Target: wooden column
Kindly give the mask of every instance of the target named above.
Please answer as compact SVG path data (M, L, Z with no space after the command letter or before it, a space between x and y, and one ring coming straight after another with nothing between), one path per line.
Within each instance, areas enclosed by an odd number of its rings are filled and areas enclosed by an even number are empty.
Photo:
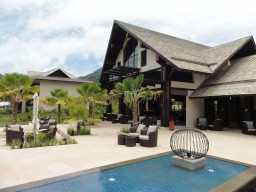
M106 107L106 113L112 113L112 104L110 103L108 102L110 101L106 101L109 103ZM110 89L108 89L108 94L110 94Z
M162 65L161 68L162 73L161 74L161 78L162 82L161 86L163 93L161 99L161 122L162 126L167 127L169 126L169 122L171 118L171 82L170 78L172 73L172 69L171 66L166 65Z

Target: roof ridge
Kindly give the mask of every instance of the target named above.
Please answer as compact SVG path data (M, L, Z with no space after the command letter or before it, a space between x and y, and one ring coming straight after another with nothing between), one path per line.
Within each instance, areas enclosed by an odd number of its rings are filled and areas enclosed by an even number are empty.
M224 43L211 47L207 48L209 49L214 48L219 46L223 46L223 45L237 41L239 41L243 39L248 39L254 37L252 36L247 36L242 38L241 38L230 41Z
M150 31L154 33L163 35L174 38L184 41L195 44L202 46L205 46L207 48L211 48L211 47L206 45L191 41L191 40L184 39L174 36L169 35L164 33L158 32L151 29L146 28L135 25L128 23L122 21L114 20L114 23L118 23L122 25L122 24L129 25L139 28L141 28L141 29Z

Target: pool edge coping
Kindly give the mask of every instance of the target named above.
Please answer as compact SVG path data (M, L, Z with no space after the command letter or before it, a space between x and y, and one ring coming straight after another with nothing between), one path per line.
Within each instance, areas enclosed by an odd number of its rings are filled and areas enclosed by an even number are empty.
M44 179L21 184L0 189L0 192L8 192L19 191L28 189L60 181L89 174L94 173L105 170L118 167L127 165L143 161L159 157L168 155L174 153L171 151L166 151L168 152L164 152L146 156L128 160L109 164L98 167L83 170L71 173L69 173L62 175L51 177ZM256 174L256 166L249 164L224 158L216 156L210 155L206 155L206 157L215 158L213 159L221 160L241 165L247 166L250 168L247 170L242 172L236 176L227 181L222 184L211 190L211 192L220 192L224 190L226 191L232 189L232 191L237 190L242 187L256 177L255 175L250 175L252 174ZM247 180L243 179L241 181L241 178L247 178ZM235 185L237 187L231 186L235 184Z

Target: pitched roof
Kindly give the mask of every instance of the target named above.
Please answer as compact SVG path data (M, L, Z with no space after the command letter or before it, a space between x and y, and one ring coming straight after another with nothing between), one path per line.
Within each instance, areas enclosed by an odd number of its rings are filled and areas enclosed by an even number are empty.
M200 44L161 33L119 21L114 21L114 23L121 27L124 30L147 46L149 48L156 52L173 65L179 69L203 73L210 74L214 72L240 49L240 48L253 38L251 36L247 37L230 42L214 47L210 47Z
M219 96L242 95L249 95L256 94L256 66L255 68L256 60L256 55L253 55L230 61L230 65L225 68L219 70L210 77L205 80L200 87L195 90L189 97L192 98L206 97Z
M67 72L62 69L58 68L54 68L54 69L44 72L34 71L29 71L27 72L28 76L30 76L38 80L46 80L59 81L76 82L89 82L91 81L87 81L80 79L79 79L76 77ZM66 77L55 75L55 72L60 72L64 74L65 76ZM54 74L54 76L51 75Z
M76 79L78 78L74 76L67 72L62 69L58 68L54 68L54 69L44 72L34 71L29 71L27 72L29 76L45 76L43 77L49 76L55 72L59 70L60 71L65 74L68 78Z

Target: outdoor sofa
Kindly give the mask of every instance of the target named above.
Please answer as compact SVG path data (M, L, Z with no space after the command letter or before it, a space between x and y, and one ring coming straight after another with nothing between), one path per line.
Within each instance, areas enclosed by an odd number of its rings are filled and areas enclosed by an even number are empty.
M242 133L244 134L251 135L255 135L256 134L256 130L254 126L253 121L243 121L242 124Z
M23 144L24 142L24 133L23 129L20 125L16 124L17 125L7 125L6 128L6 145L10 144L12 141L12 140L16 139L14 140L20 140Z
M207 118L197 118L197 128L201 130L207 130L208 128L208 123Z
M223 120L221 119L216 119L215 121L214 119L213 125L209 125L209 130L218 131L222 131L223 129Z
M155 147L157 146L158 134L158 130L157 126L149 126L149 128L147 130L147 134L145 135L140 135L139 137L140 141L140 145L146 147Z

